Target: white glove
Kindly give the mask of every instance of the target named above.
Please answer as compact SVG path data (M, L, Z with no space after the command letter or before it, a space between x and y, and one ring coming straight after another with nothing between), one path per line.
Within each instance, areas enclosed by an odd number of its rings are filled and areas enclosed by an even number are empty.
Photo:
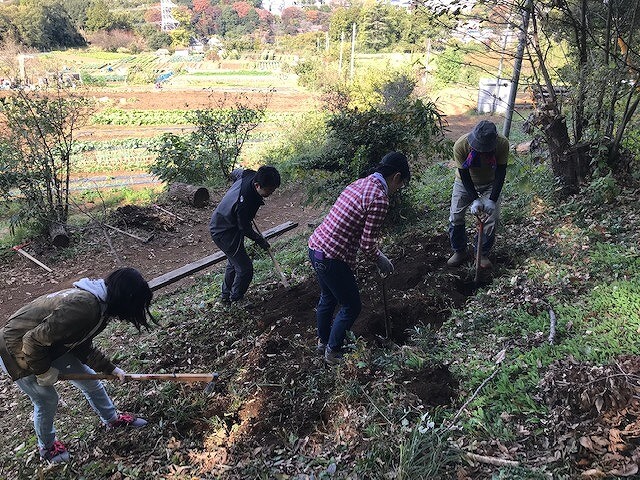
M377 258L376 263L381 275L388 275L394 271L394 267L390 260L381 252Z
M126 372L118 367L115 367L113 371L112 370L112 375L113 375L117 376L120 382L125 382L126 379L125 374L126 376Z
M476 215L483 211L484 211L484 207L483 202L481 198L476 198L471 205L470 210L471 214Z
M59 370L54 367L50 367L47 371L41 374L36 375L36 380L39 386L52 386L58 380Z
M485 198L482 200L483 204L483 208L487 215L492 215L495 210L496 206L495 202L489 198Z

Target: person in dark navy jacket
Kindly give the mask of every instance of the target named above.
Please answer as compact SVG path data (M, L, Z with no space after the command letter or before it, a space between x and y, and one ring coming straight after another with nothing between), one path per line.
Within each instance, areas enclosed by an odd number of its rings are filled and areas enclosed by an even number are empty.
M231 175L234 182L213 212L209 225L212 241L227 255L227 264L221 290L221 299L224 303L235 302L243 298L253 278L253 263L246 251L244 243L244 237L251 239L264 250L268 250L270 246L266 239L252 228L252 222L260 206L264 205L264 199L272 194L280 185L281 179L278 170L271 166L262 166L256 171L248 169L243 170L239 169L233 171Z

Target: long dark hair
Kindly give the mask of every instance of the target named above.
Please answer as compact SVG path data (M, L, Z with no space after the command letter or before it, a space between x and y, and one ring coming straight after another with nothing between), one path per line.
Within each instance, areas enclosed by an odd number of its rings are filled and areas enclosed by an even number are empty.
M104 280L107 290L107 306L105 314L112 317L117 317L122 320L131 323L140 331L143 326L148 330L151 328L148 322L148 318L157 324L158 323L149 310L153 294L148 284L139 272L135 268L126 267L117 269L108 275Z

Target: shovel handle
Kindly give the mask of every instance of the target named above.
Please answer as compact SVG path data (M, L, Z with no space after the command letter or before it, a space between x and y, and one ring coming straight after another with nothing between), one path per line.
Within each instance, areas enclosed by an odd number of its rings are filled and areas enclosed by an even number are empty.
M279 263L275 257L271 249L268 247L267 251L273 263L275 269L280 276L283 286L287 289L291 288L284 273ZM255 221L256 220L252 220L253 225L256 230L261 236L262 234Z
M388 307L388 299L386 279L387 277L385 274L382 278L382 290L383 302L385 321L385 331L386 339L388 340L391 332L391 328Z
M475 276L474 281L477 286L480 278L481 262L482 250L483 234L484 228L484 223L486 219L484 220L477 214L478 226L476 254L476 261Z
M218 373L206 374L143 374L127 373L124 380L133 381L149 381L153 380L160 381L168 381L189 383L202 382L212 382L218 378ZM99 373L93 374L85 373L72 373L68 374L61 374L57 377L61 380L94 380L98 379L111 380L118 380L118 375Z

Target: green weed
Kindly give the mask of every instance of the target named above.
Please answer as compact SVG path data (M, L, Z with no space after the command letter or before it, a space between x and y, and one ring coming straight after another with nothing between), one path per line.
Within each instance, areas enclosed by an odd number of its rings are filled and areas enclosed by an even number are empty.
M636 246L629 246L628 248L623 245L616 245L608 243L598 242L590 248L589 255L590 262L588 263L590 273L593 277L605 280L612 279L621 279L640 276L640 253Z
M398 480L407 480L419 478L445 478L449 466L456 462L459 457L452 450L448 442L449 433L444 427L437 428L426 413L411 430L398 448L398 455L393 470Z

